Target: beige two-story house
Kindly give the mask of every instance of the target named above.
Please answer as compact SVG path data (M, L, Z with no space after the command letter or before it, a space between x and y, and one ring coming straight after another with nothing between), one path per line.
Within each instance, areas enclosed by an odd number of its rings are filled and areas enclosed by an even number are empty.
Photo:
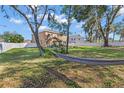
M66 40L67 36L63 35L58 32L53 31L48 29L46 29L41 32L39 32L39 38L40 42L43 47L47 47L53 45L54 43L60 41L58 42L66 43ZM32 43L35 43L35 39L33 35L32 36Z

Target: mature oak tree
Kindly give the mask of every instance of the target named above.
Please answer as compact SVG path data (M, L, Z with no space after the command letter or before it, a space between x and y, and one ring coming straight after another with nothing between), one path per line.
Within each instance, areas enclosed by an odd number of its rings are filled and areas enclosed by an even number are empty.
M111 26L116 18L117 18L118 14L118 13L122 7L121 5L115 6L104 6L106 5L99 6L93 5L95 6L74 6L73 11L74 16L77 20L78 22L83 21L86 23L90 21L92 20L90 19L94 19L95 25L97 28L97 30L101 35L104 41L104 45L105 47L109 46L109 42L108 41L110 40L108 40L111 29Z

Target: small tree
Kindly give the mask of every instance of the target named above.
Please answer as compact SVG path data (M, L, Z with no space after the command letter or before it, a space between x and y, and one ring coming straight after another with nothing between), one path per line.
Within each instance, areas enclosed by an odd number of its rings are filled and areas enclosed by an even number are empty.
M14 32L11 32L7 31L6 33L5 31L3 35L1 35L2 39L4 39L5 42L14 43L20 43L24 42L24 37L21 35Z
M49 21L49 25L51 28L59 30L60 33L66 35L67 35L66 45L65 52L66 53L68 53L69 41L69 36L70 32L69 29L70 31L71 22L73 18L72 11L72 6L70 5L67 6L66 4L65 6L63 6L61 10L61 14L65 14L65 20L66 18L67 22L58 22L58 19L57 21L55 17L54 19Z
M67 32L66 30L67 34L66 47L66 53L68 53L69 41L69 36L70 30L71 22L73 18L72 10L72 6L70 5L67 6L66 4L64 7L63 5L62 12L60 13L64 13L66 17L67 21Z
M60 34L62 36L67 34L67 22L60 22L60 21L55 18L57 17L52 18L54 19L49 20L49 25L47 25L51 28L53 29L51 30L57 30ZM59 44L58 46L57 46L59 50L63 51L64 54L65 52L65 43L64 43L61 41L56 39Z
M12 37L10 42L16 43L20 43L24 42L24 37L22 35L18 34L17 34Z

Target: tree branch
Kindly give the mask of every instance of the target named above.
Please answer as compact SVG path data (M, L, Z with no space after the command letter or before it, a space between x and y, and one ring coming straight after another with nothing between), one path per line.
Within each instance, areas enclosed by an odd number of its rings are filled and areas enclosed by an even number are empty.
M34 32L34 31L33 27L30 23L26 15L20 10L15 6L13 5L10 6L15 10L21 15L25 18L32 32L33 34Z
M38 26L38 30L40 26L41 26L44 19L47 12L47 10L48 6L46 4L45 9L45 11L41 20Z
M34 10L32 6L30 5L28 5L32 11L34 14Z
M121 5L119 5L115 10L115 11L111 18L110 23L111 25L112 23L114 20L114 19L116 16L118 12L121 8Z

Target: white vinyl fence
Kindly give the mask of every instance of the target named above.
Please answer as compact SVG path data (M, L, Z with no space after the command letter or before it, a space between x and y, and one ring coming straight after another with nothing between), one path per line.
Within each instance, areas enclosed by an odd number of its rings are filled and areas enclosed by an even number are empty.
M0 42L0 53L4 52L13 48L26 48L33 47L37 47L35 43L29 43L31 44L27 43L10 43Z
M91 43L87 42L84 42L80 43L72 43L68 45L70 46L103 46L103 43ZM109 42L109 45L112 46L124 46L124 42Z
M124 46L124 42L113 42L108 44L112 45L110 46Z
M13 48L32 48L37 47L36 43L10 43L0 42L0 53L4 52ZM71 44L73 43L69 44L69 46L103 46L103 43L91 43L87 42L83 42L81 43L75 43ZM124 46L124 42L110 42L109 45L114 46Z

